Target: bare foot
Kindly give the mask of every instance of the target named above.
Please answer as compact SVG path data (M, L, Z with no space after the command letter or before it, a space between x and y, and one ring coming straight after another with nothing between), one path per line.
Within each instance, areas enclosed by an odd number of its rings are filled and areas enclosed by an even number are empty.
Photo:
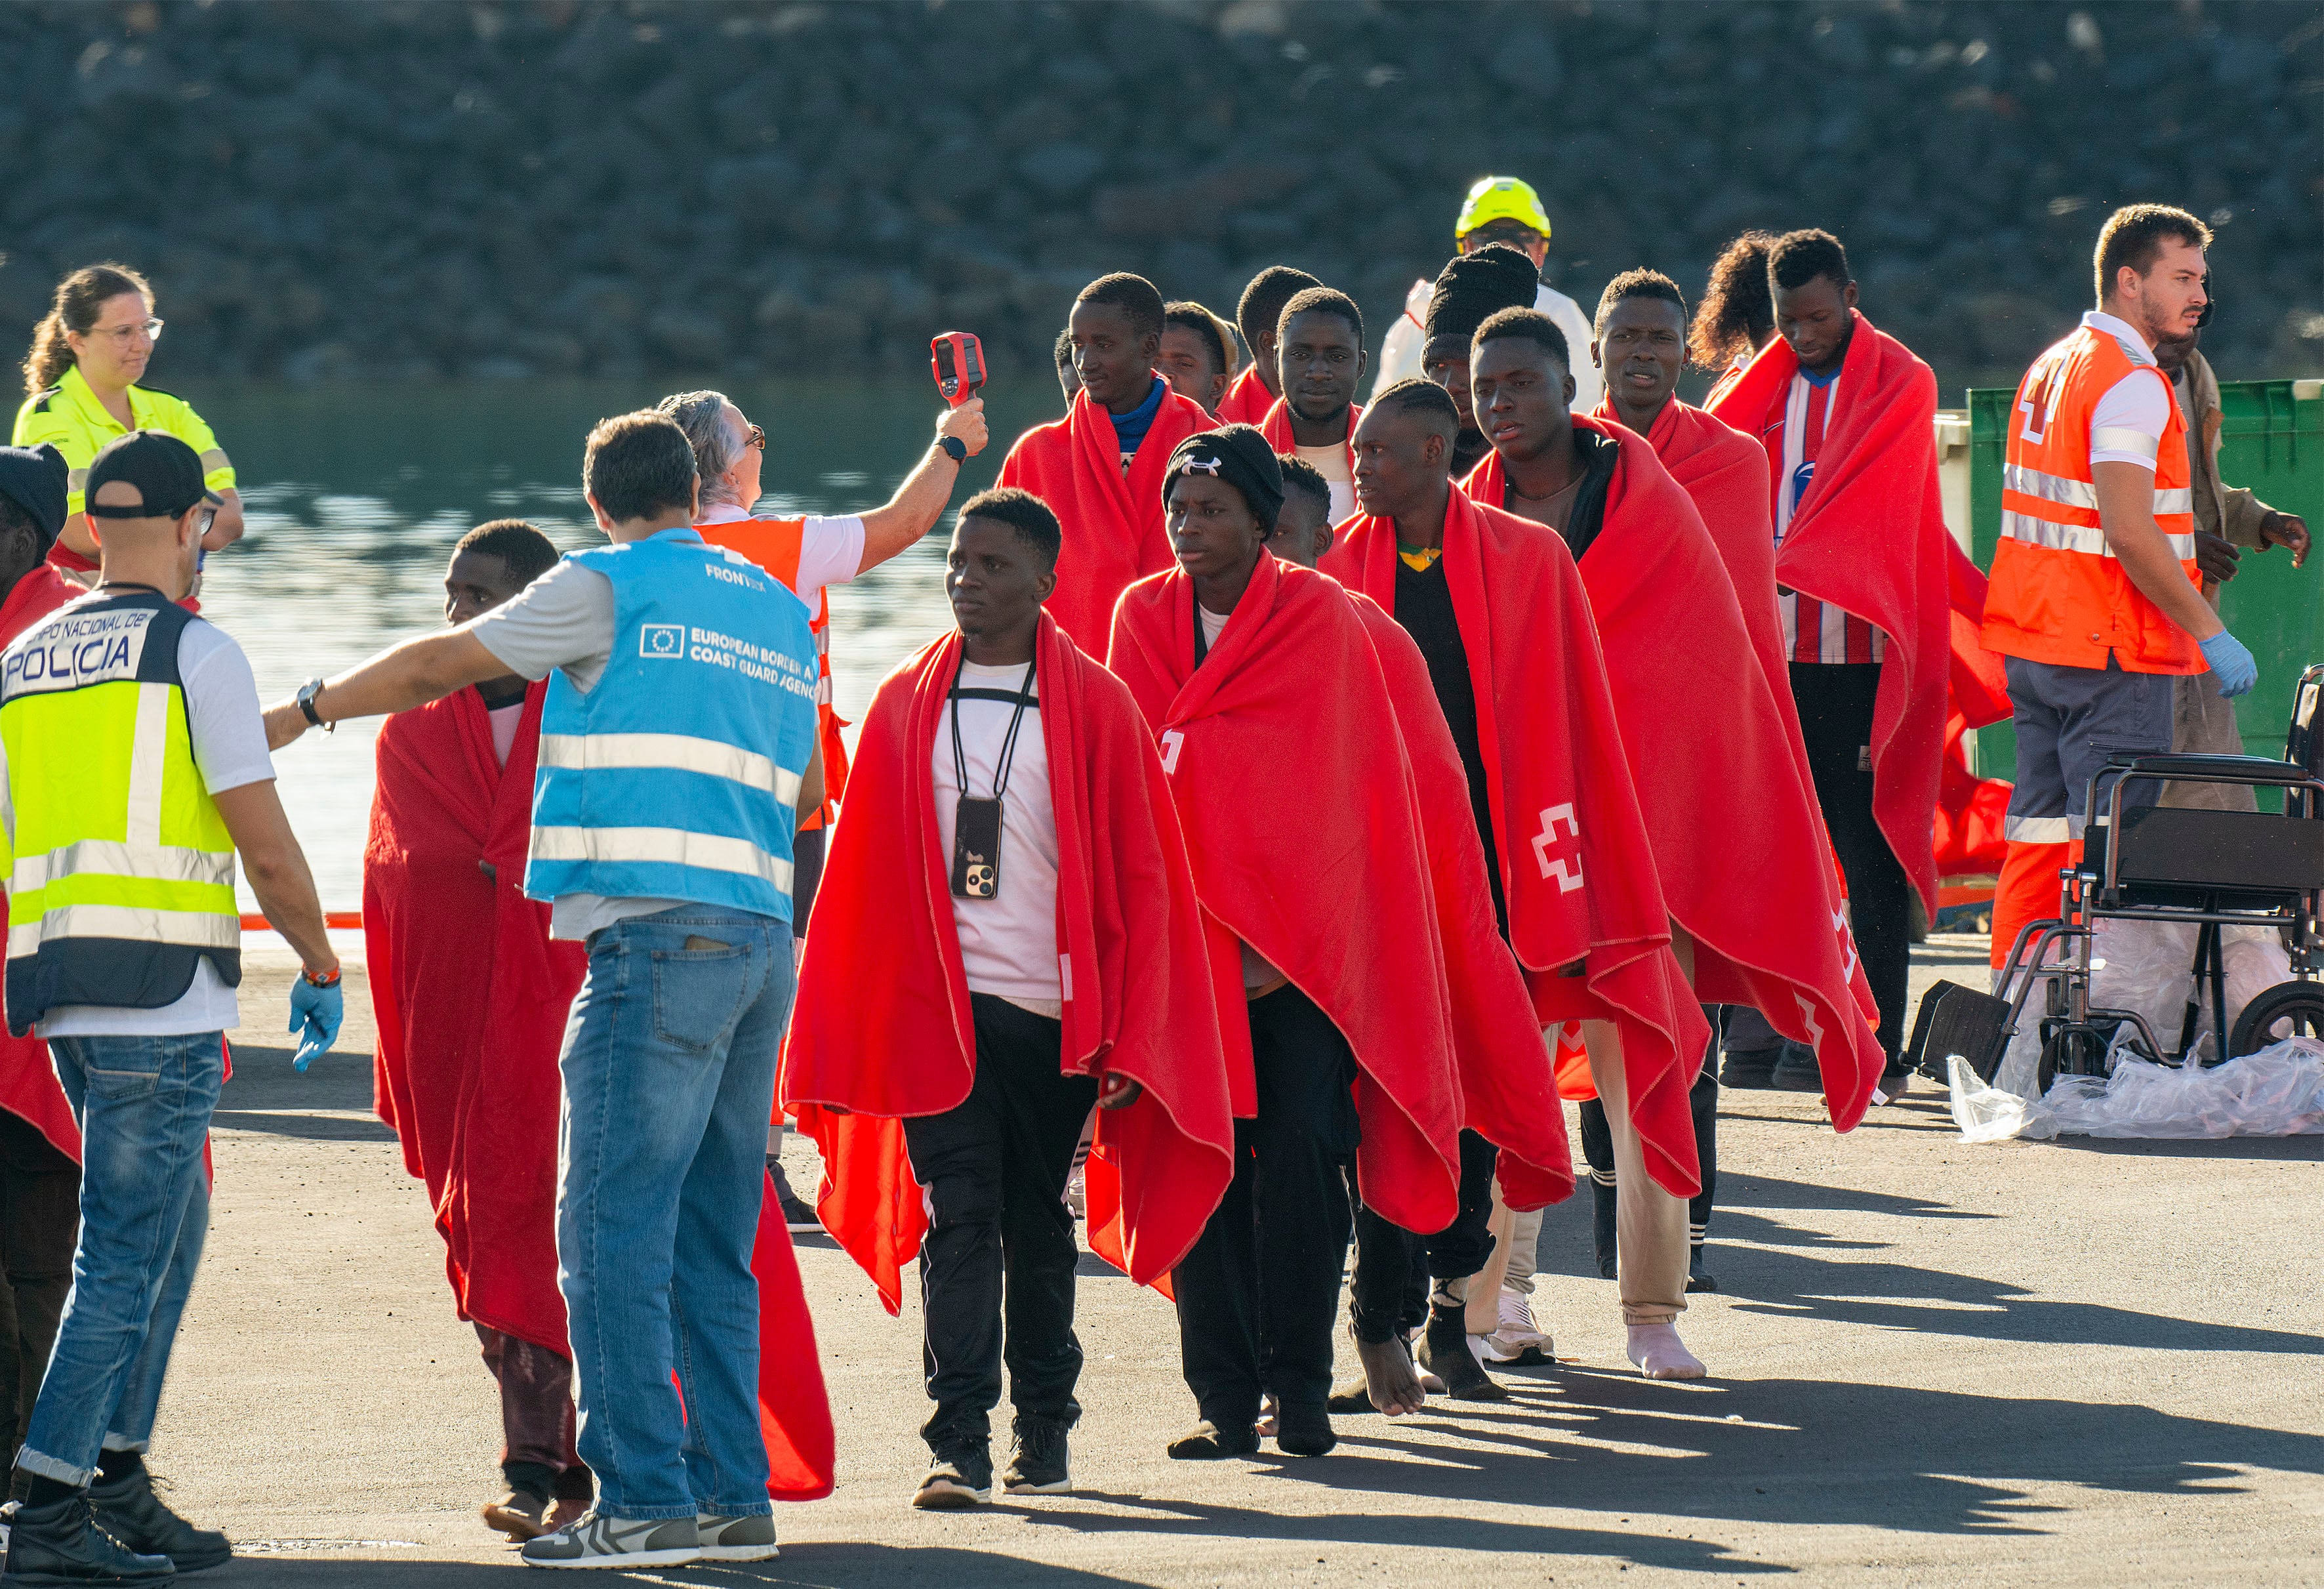
M1631 1325L1627 1327L1627 1348L1629 1360L1650 1380L1694 1380L1707 1377L1706 1366L1685 1347L1672 1322Z
M1392 1418L1420 1410L1425 1406L1425 1397L1418 1374L1402 1341L1392 1339L1379 1343L1355 1342L1357 1354L1364 1372L1370 1401L1381 1413Z

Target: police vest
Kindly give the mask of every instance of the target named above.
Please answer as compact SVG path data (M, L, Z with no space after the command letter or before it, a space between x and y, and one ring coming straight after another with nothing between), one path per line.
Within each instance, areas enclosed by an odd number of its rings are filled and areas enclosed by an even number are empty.
M561 671L552 676L543 708L526 892L538 900L577 893L671 898L790 919L795 807L816 738L816 653L806 607L788 588L738 554L707 547L690 528L572 556L612 582L616 614L612 653L599 683L584 694Z
M2130 580L2107 545L2100 525L2090 453L2109 439L2093 435L2092 418L2098 401L2126 376L2155 380L2163 390L2169 417L2155 456L2154 516L2188 579L2200 589L2194 557L2191 479L2185 424L2166 379L2143 350L2127 347L2104 328L2086 325L2041 356L2024 376L2009 419L1999 540L1993 561L1980 636L1986 649L2044 663L2103 670L2110 655L2126 672L2196 674L2207 669L2195 639L2169 618Z
M164 1007L186 994L205 955L229 987L241 981L234 844L195 764L179 658L179 640L193 617L152 590L81 598L51 614L0 652L0 751L5 751L8 807L0 816L7 869L8 928L5 1002L9 1029L21 1035L53 1006L78 1005L143 1009Z

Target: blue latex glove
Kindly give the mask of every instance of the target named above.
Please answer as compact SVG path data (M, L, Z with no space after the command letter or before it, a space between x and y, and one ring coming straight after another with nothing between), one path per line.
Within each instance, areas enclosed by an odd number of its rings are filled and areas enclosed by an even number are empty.
M2249 650L2224 628L2218 633L2200 642L2200 649L2212 672L2218 679L2220 696L2227 697L2240 696L2254 688L2257 676L2256 661Z
M294 1060L294 1070L304 1074L315 1059L330 1050L341 1028L344 1017L343 990L339 983L319 988L301 976L291 986L288 1030L300 1037Z

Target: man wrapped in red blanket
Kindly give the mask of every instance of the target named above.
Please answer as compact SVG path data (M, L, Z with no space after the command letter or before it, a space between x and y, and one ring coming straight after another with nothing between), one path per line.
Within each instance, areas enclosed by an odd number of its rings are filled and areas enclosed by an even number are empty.
M1180 568L1133 586L1117 610L1110 660L1154 729L1184 827L1226 1010L1222 1021L1238 1113L1236 1175L1218 1212L1175 1276L1185 1372L1203 1420L1168 1448L1180 1459L1252 1454L1262 1390L1277 1399L1277 1447L1296 1455L1330 1451L1331 1333L1351 1220L1344 1170L1353 1158L1362 1202L1407 1231L1437 1232L1457 1213L1461 1101L1444 956L1431 892L1424 808L1370 634L1339 586L1264 550L1284 494L1279 464L1257 430L1239 426L1188 439L1173 457L1167 503Z
M1076 1244L1063 1194L1084 1124L1099 1110L1089 1178L1092 1243L1141 1283L1157 1284L1194 1244L1231 1178L1233 1133L1209 953L1174 806L1146 724L1121 683L1084 654L1041 607L1055 586L1061 528L1037 497L1005 487L964 503L948 553L947 588L960 630L925 647L882 683L867 716L808 948L783 1067L781 1097L823 1150L822 1220L898 1309L902 1263L920 1255L932 1464L914 1500L923 1509L973 1505L991 1494L989 1415L1002 1391L1004 1289L1015 1449L1001 1483L1010 1494L1064 1490L1082 1353L1072 1329Z
M1651 1183L1666 1198L1692 1195L1698 1178L1687 1097L1708 1032L1672 952L1670 926L1581 580L1556 535L1465 497L1448 477L1458 410L1441 388L1413 379L1376 396L1357 437L1357 487L1363 510L1323 567L1388 607L1419 643L1470 779L1472 818L1487 845L1510 946L1526 972L1542 1021L1583 1021L1600 1034L1592 1059L1598 1087L1621 1127L1624 1160L1642 1191ZM1634 1359L1663 1368L1683 1302L1684 1244L1680 1235L1675 1278L1645 1265L1626 1265L1624 1301Z
M1065 548L1058 559L1056 590L1047 604L1049 615L1086 651L1103 649L1115 601L1130 582L1171 564L1160 505L1164 463L1181 439L1214 423L1199 404L1175 393L1155 368L1167 310L1160 292L1141 277L1118 273L1089 284L1075 300L1066 332L1080 387L1065 419L1032 428L1012 446L1001 467L1000 485L1028 490L1051 508L1064 526Z

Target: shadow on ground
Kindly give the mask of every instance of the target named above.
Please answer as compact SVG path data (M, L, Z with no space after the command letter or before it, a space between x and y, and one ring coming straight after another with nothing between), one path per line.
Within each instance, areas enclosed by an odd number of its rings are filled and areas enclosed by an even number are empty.
M1022 1585L1028 1589L1103 1589L1145 1582L1072 1567L1020 1559L996 1552L940 1547L901 1547L873 1543L840 1542L787 1545L779 1560L762 1564L711 1564L637 1572L601 1571L587 1575L589 1584L689 1586L768 1584L809 1586L932 1585L941 1589L976 1589L987 1585ZM203 1575L201 1584L266 1589L321 1589L343 1584L356 1589L468 1589L493 1584L508 1586L522 1570L513 1558L502 1564L429 1560L337 1560L321 1554L304 1557L237 1557L229 1566Z

